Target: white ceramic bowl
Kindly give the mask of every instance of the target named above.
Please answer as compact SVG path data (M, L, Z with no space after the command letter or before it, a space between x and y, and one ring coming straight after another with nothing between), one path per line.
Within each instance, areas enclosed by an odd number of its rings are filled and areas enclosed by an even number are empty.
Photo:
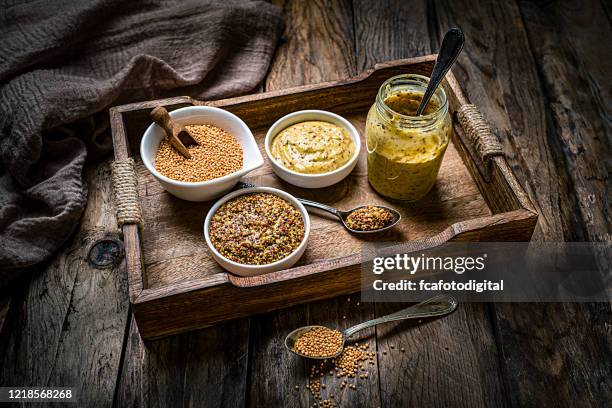
M292 113L285 116L276 121L267 132L265 140L265 151L271 163L273 171L282 179L291 184L305 188L323 188L337 183L349 175L357 163L361 147L361 143L359 134L355 128L349 121L338 115L327 111L317 110L304 110ZM273 140L282 130L294 124L305 121L325 121L342 127L347 130L355 145L355 151L353 156L342 167L330 172L319 174L304 174L288 169L275 160L271 152L270 147Z
M237 275L244 276L254 276L289 268L295 264L303 254L306 248L310 230L310 221L309 214L301 203L293 196L281 190L268 187L244 188L233 192L223 197L212 206L205 219L204 226L204 232L205 240L211 252L214 259L225 269ZM299 210L302 216L304 224L304 236L299 246L291 254L284 258L273 263L262 265L250 265L237 263L221 255L213 245L210 239L209 232L210 222L215 212L226 202L231 199L241 195L258 192L269 193L274 194L286 200Z
M206 201L219 197L232 189L242 176L263 165L264 161L252 133L245 123L237 116L221 108L202 106L194 106L177 109L169 113L172 119L179 123L187 125L210 124L223 129L234 136L243 148L243 166L241 170L216 179L200 182L182 182L164 176L155 169L155 157L160 143L165 135L163 129L154 123L147 128L141 141L140 152L143 163L147 169L160 183L165 190L179 198L190 201Z

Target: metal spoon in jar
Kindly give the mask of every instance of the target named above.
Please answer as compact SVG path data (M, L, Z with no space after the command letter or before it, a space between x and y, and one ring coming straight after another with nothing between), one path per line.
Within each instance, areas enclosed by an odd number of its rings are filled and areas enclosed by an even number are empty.
M458 28L452 28L445 34L427 87L422 100L416 112L417 117L422 114L428 103L446 74L458 57L464 45L465 39L463 32Z
M394 209L379 205L365 205L359 206L347 211L342 211L330 206L320 203L308 200L297 198L304 205L309 207L319 209L332 214L339 218L345 228L355 234L366 234L379 233L389 229L396 225L401 219L401 214ZM357 210L366 207L376 207L384 210L388 212L392 215L391 221L381 228L369 230L359 230L350 227L347 221L350 215Z
M296 340L303 334L313 328L317 328L324 327L314 325L301 327L288 334L284 342L286 348L293 353L302 357L316 359L327 359L336 357L341 354L344 349L346 341L354 334L359 331L379 324L394 321L418 318L423 318L446 315L452 313L456 308L458 303L456 299L447 295L439 295L425 301L394 313L361 323L342 331L343 341L338 351L333 355L321 357L313 357L302 354L294 350Z

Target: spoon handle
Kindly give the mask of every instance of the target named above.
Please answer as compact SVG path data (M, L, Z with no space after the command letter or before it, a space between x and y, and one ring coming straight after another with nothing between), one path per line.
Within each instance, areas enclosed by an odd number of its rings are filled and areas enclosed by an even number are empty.
M319 209L325 211L334 215L341 219L342 219L341 212L335 208L316 202L296 197L296 199L306 206ZM257 187L256 185L249 183L240 181L236 184L238 189L244 188L248 188Z
M448 295L439 295L425 301L394 313L364 322L344 330L343 334L347 338L359 331L379 324L394 321L409 319L431 317L445 315L454 311L458 304L456 299Z
M341 219L341 216L340 211L335 208L316 202L299 198L296 199L306 206L319 209L325 211L334 215Z
M150 112L151 119L165 131L166 138L175 149L182 155L188 159L190 159L191 155L189 151L177 135L184 130L184 127L176 122L174 122L165 108L161 106L158 106Z
M465 39L463 32L458 28L451 28L444 36L438 56L430 78L429 83L422 100L417 110L416 114L417 116L421 115L433 95L446 74L456 60L464 45Z

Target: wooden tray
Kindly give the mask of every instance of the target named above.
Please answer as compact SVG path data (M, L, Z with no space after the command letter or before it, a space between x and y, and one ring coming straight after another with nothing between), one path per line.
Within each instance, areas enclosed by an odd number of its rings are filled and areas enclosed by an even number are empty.
M379 87L387 78L403 73L430 74L436 55L379 64L374 69L355 78L210 102L203 102L181 97L118 106L110 109L115 156L116 161L134 157L141 206L144 222L142 227L132 224L123 225L130 300L141 337L151 339L204 327L221 321L358 291L360 287L361 240L346 232L340 223L313 214L311 236L305 255L293 268L257 277L237 277L222 270L210 256L202 234L203 221L211 203L190 203L169 195L145 169L138 154L140 140L149 122L149 112L154 106L162 105L171 110L190 105L210 105L224 108L240 116L251 129L261 147L267 128L281 116L301 109L324 109L342 115L353 123L363 136L365 117ZM283 182L274 175L268 162L243 180L256 184L277 187L297 196L327 203L345 209L363 203L386 203L402 211L402 224L375 239L394 241L426 241L431 245L451 241L528 241L537 222L537 214L527 195L517 181L502 154L483 160L460 125L455 114L459 107L469 103L450 72L444 85L449 97L454 126L454 132L442 165L436 187L426 198L415 204L389 203L373 191L367 182L364 152L351 176L334 186L317 190L300 189Z

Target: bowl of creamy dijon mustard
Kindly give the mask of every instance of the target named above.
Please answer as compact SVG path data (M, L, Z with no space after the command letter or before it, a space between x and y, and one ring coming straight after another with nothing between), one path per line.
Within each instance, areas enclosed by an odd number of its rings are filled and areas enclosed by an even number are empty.
M360 137L354 126L348 121L340 116L330 112L318 110L305 110L292 113L283 117L273 124L265 137L265 151L272 165L273 171L282 179L294 185L305 188L320 188L329 186L337 183L349 175L356 165L361 147Z

